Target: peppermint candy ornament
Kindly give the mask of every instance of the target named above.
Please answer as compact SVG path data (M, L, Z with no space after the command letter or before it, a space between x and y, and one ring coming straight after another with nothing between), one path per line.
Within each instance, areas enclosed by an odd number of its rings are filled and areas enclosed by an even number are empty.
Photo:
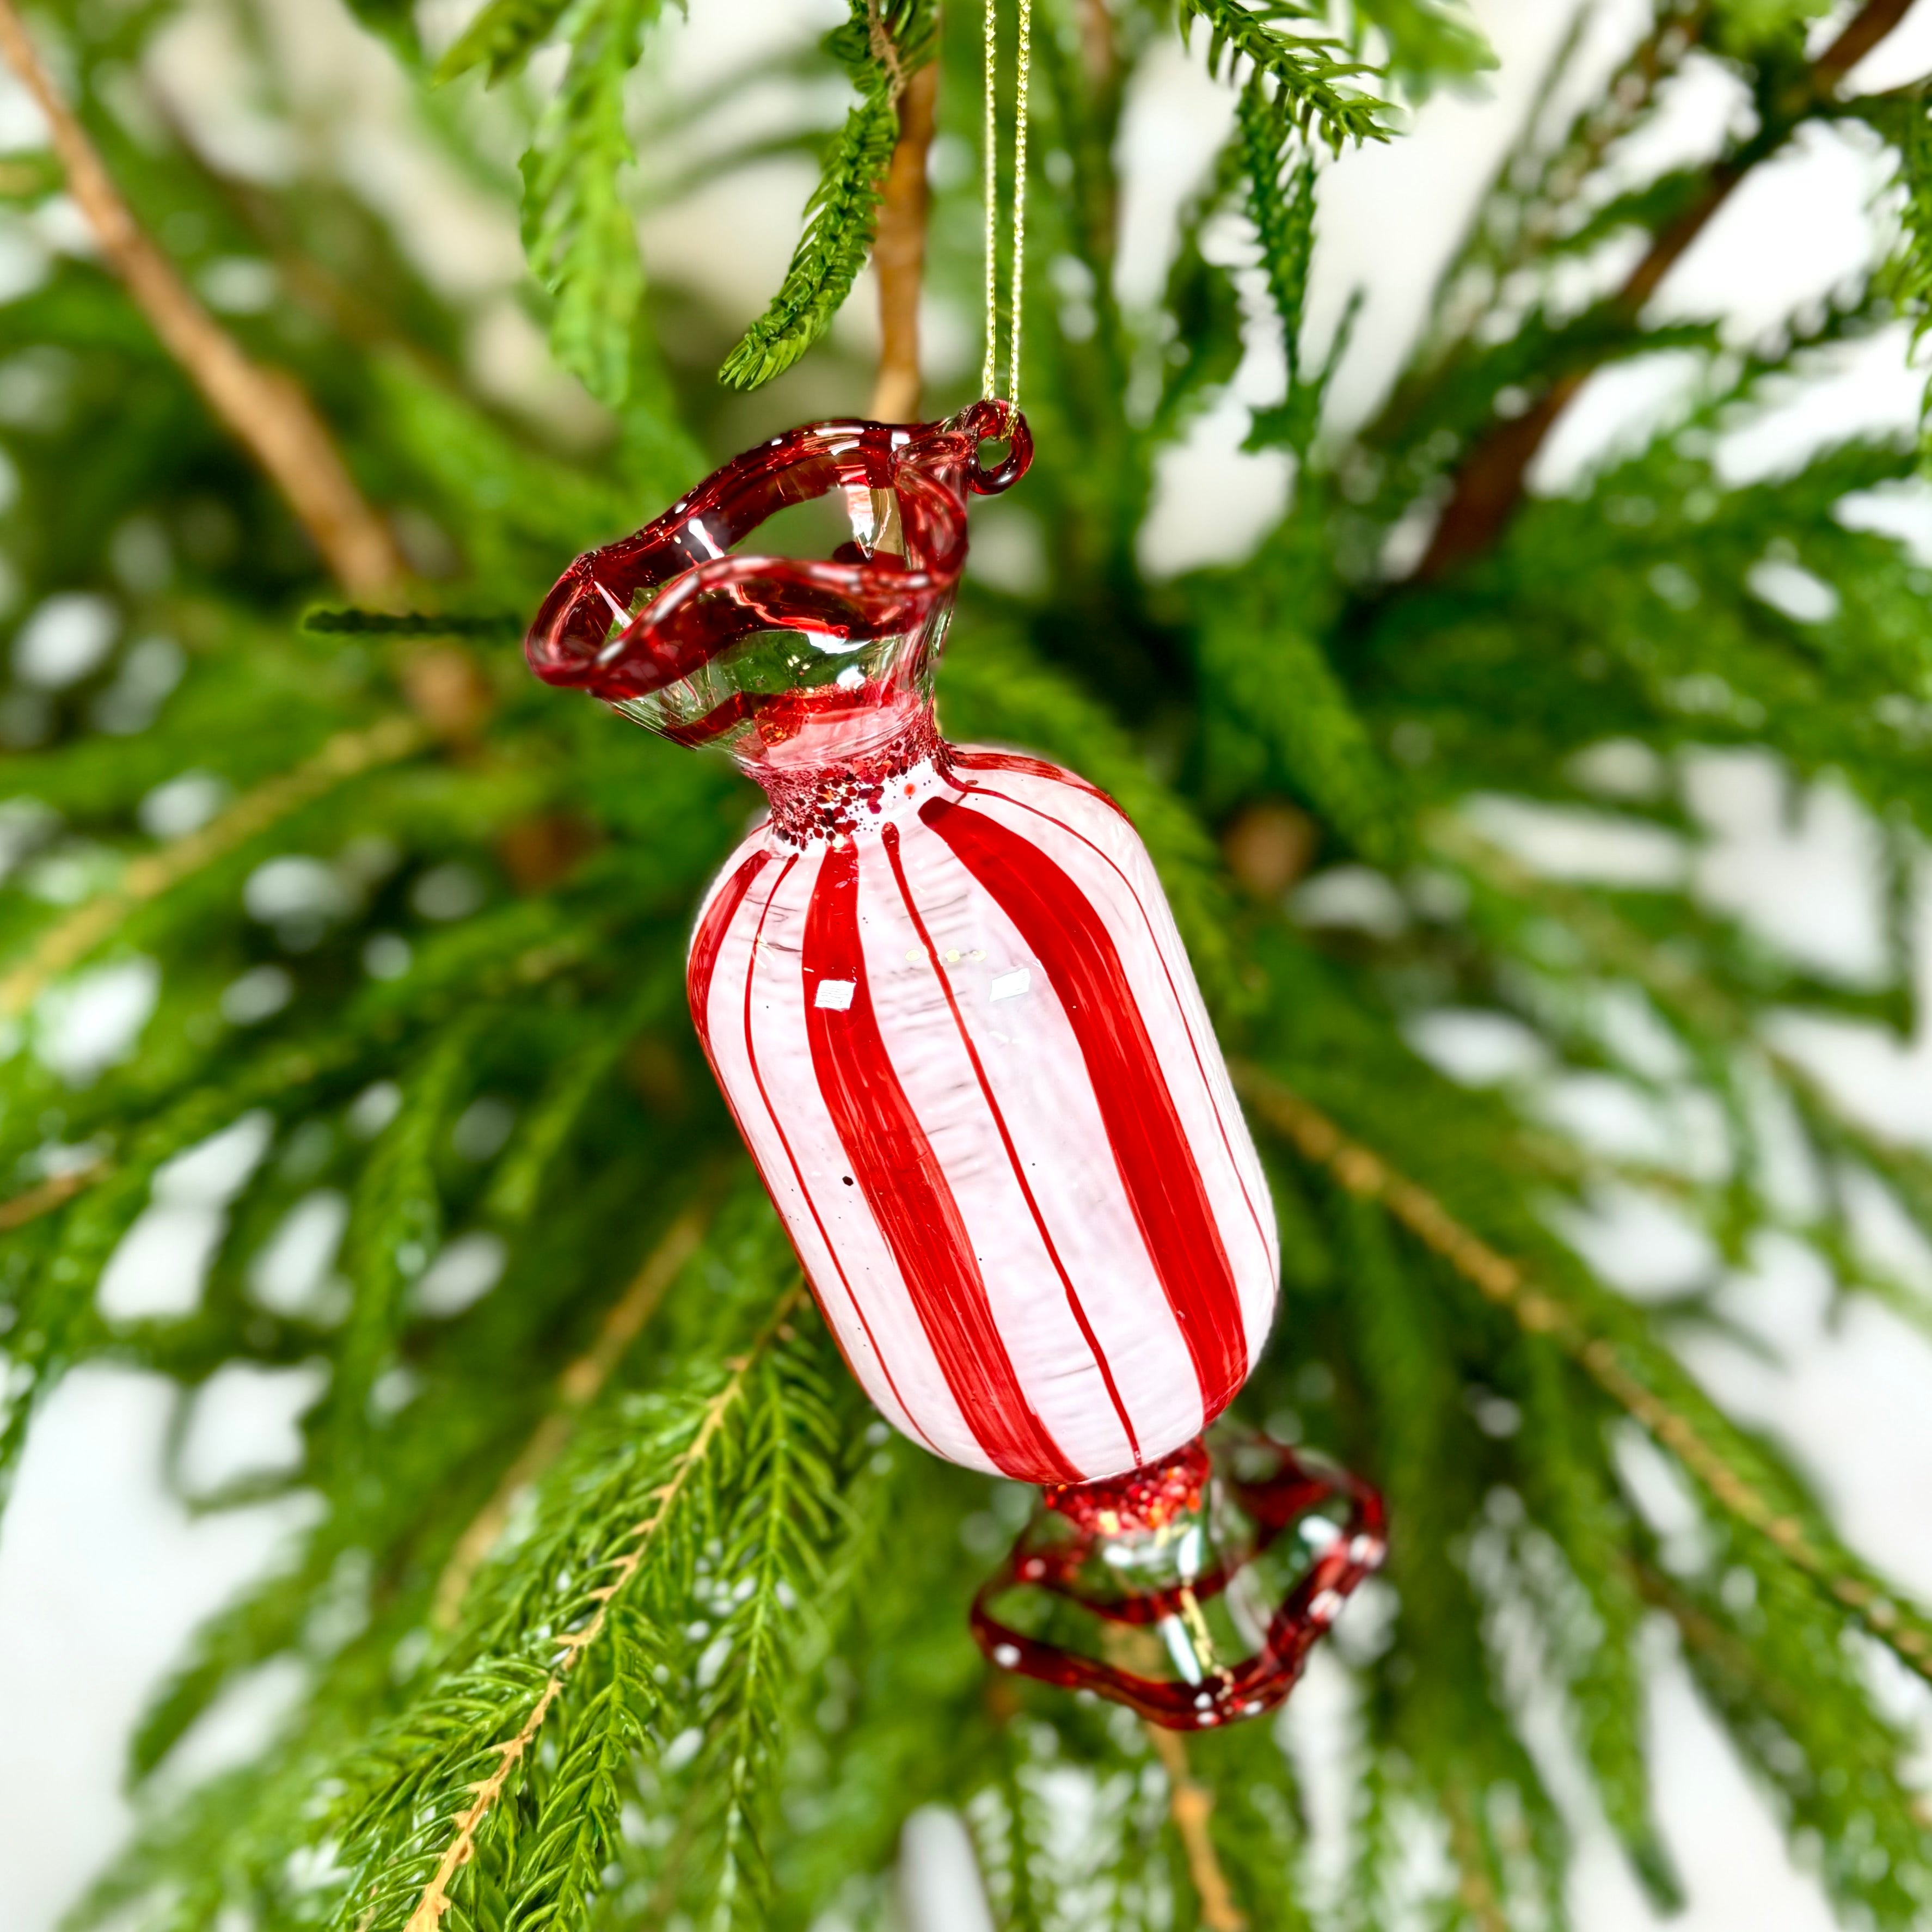
M1031 460L1026 422L1009 404L982 401L950 422L914 428L845 422L796 430L735 460L634 537L578 558L551 592L526 640L538 676L586 690L680 744L722 744L767 791L772 808L713 882L695 923L687 972L692 1017L712 1066L845 1358L883 1414L906 1435L951 1461L1048 1486L1058 1518L1154 1539L1149 1601L1205 1578L1216 1541L1257 1554L1281 1538L1233 1522L1195 1442L1245 1382L1274 1313L1279 1261L1268 1189L1185 953L1146 850L1119 808L1084 780L1036 758L947 745L936 730L931 685L967 551L967 499L1010 488ZM1075 1562L1004 1576L1048 1604L1019 1636L980 1606L975 1627L998 1661L1116 1694L1139 1672L1103 1654L1076 1678L1042 1662L1065 1648L1044 1627L1068 1604L1094 1610ZM1234 1642L1261 1658L1234 1688L1132 1702L1166 1722L1214 1722L1284 1695L1294 1672L1254 1617ZM734 548L775 512L827 500L850 533L822 560L739 554ZM1190 1650L1206 1683L1215 1640ZM1201 1561L1179 1553L1191 1523Z

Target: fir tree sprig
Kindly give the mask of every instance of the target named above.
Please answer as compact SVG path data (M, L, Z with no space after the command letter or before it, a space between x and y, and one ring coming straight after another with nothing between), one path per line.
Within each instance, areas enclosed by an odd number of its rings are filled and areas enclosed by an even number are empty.
M790 367L826 333L869 254L876 232L882 184L897 135L897 111L882 80L849 114L826 155L819 183L806 205L805 231L778 290L764 315L752 325L720 368L720 380L740 388L758 388Z
M486 69L488 80L493 85L521 70L536 49L560 26L572 0L487 0L439 60L436 78L446 82L478 67Z
M346 1832L362 1869L346 1893L340 1921L381 1932L392 1923L429 1929L439 1924L458 1880L488 1832L508 1829L501 1808L574 1674L610 1632L617 1648L643 1641L647 1627L632 1622L621 1600L645 1566L653 1589L691 1562L695 1540L715 1519L718 1466L738 1456L738 1414L765 1358L803 1302L802 1286L788 1289L744 1356L735 1358L713 1387L668 1404L623 1467L601 1478L604 1515L617 1526L614 1540L578 1553L579 1571L559 1578L562 1601L536 1612L520 1651L505 1652L500 1637L490 1655L453 1679L435 1701L410 1717L408 1738L392 1740L375 1763L394 1768L351 1785L366 1794ZM574 1833L554 1832L542 1842L551 1861L524 1876L524 1910L555 1922L584 1840ZM632 1706L615 1696L601 1703L606 1720L632 1735ZM499 1714L508 1690L521 1720L502 1734ZM650 1695L650 1676L643 1670L627 1684L627 1696ZM660 1565L660 1551L671 1546L682 1552L678 1563ZM624 1526L632 1498L643 1514Z
M830 38L829 45L849 72L861 96L825 154L819 181L806 206L806 227L778 292L722 364L718 380L737 388L756 388L782 373L824 335L869 255L876 233L885 177L898 135L898 100L908 78L932 58L934 31L931 8L921 0L904 0L882 8L875 0L853 0L852 18Z
M1496 65L1496 55L1457 0L1354 0L1354 10L1359 21L1378 30L1386 38L1389 70L1394 77L1424 87L1488 70Z
M0 980L0 1015L14 1017L28 1010L49 981L110 940L131 912L271 828L278 820L374 766L408 757L423 748L428 735L415 719L399 715L382 720L365 730L332 737L311 758L226 807L205 826L182 835L160 850L129 863L119 884L74 909L37 937L29 956Z
M1182 0L1178 18L1184 33L1197 17L1208 26L1208 60L1210 70L1220 73L1244 59L1272 83L1286 123L1310 138L1323 141L1337 153L1348 144L1387 140L1392 131L1382 117L1388 104L1352 83L1376 70L1367 64L1347 58L1346 45L1322 33L1294 32L1287 23L1320 22L1324 10L1297 0L1272 0L1251 7L1241 0Z
M1268 99L1258 77L1242 90L1237 107L1237 122L1246 172L1246 208L1256 230L1270 298L1281 326L1288 389L1272 433L1298 454L1304 454L1317 424L1324 383L1304 384L1301 340L1307 284L1313 249L1316 172L1312 155L1283 163L1288 146L1286 118L1279 101Z
M524 159L524 243L534 273L554 299L550 331L553 354L602 402L622 404L629 389L633 318L642 293L643 271L632 214L623 193L624 178L635 157L625 122L625 88L641 51L644 34L658 16L658 0L573 0L554 22L572 49L562 87L545 114L535 144ZM503 21L472 57L490 63L493 74L524 58L533 39L552 23L540 18L549 9L519 9L514 23Z

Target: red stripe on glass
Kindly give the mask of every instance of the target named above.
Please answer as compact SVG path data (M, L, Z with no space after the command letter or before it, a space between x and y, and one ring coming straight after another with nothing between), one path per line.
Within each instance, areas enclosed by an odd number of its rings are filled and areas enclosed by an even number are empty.
M1073 1318L1090 1350L1137 1465L1142 1460L1138 1437L1103 1348L1089 1321L1077 1291L1049 1232L966 1023L949 975L912 895L900 854L898 827L889 823L882 829L881 838L902 903L936 976L991 1118L1007 1156L1013 1174L1050 1261L1060 1280Z
M859 1187L898 1264L945 1380L982 1450L1004 1474L1028 1481L1078 1482L1081 1478L1027 1400L1001 1338L961 1214L938 1158L907 1096L884 1043L872 1000L859 926L857 850L848 841L826 850L806 914L803 946L805 1018L816 1078ZM850 988L843 1008L820 1006L817 991L828 981Z
M952 765L969 770L1011 772L1067 784L1096 799L1128 823L1126 813L1108 794L1078 774L1047 761L1022 754L955 746L949 747Z
M788 856L760 912L752 939L746 970L743 1006L743 1039L748 1063L765 1109L785 1154L801 1196L852 1310L865 1334L895 1401L925 1445L938 1453L902 1395L884 1353L847 1276L785 1130L772 1102L758 1061L752 1028L753 992L765 922L789 874L798 862L799 854Z
M1071 878L1047 855L996 820L961 802L934 798L921 807L920 815L993 897L1042 965L1076 1035L1135 1218L1192 1358L1208 1421L1223 1408L1245 1379L1248 1360L1238 1292L1206 1192L1113 939L1098 912Z
M756 877L767 862L768 854L760 850L752 854L712 897L694 934L687 965L687 996L693 1020L701 1045L710 1058L709 1001L711 987L722 946L732 922Z
M1151 947L1160 963L1184 1030L1234 1176L1261 1245L1265 1265L1273 1268L1272 1249L1234 1149L1220 1104L1208 1072L1190 1019L1144 903L1127 874L1102 848L1065 820L1024 800L988 787L962 780L962 788L976 795L996 800L1038 817L1087 847L1115 873L1138 910Z

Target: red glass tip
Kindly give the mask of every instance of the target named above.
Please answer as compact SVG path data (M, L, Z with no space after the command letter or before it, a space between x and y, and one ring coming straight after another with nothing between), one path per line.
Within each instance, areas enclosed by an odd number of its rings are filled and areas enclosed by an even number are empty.
M1346 1472L1258 1436L1222 1428L1147 1467L1102 1483L1050 1488L1002 1566L975 1596L970 1618L980 1648L998 1667L1065 1688L1090 1690L1172 1730L1206 1730L1259 1714L1280 1704L1298 1681L1310 1651L1386 1552L1385 1516L1379 1494Z

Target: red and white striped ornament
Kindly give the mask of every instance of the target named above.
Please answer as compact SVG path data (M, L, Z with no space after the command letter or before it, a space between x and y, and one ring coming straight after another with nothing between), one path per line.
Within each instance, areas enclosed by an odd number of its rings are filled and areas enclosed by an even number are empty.
M1256 1714L1286 1696L1313 1644L1383 1552L1380 1499L1355 1479L1232 1429L1200 1439L1248 1377L1273 1316L1279 1263L1269 1194L1171 914L1143 844L1114 802L1077 776L1032 757L946 744L932 714L932 679L966 551L966 498L1006 488L1030 460L1026 423L1010 404L984 402L938 425L831 423L791 432L728 465L634 537L579 557L554 588L526 640L532 664L549 682L584 688L680 743L724 745L766 790L772 807L712 884L695 925L687 968L692 1014L710 1063L844 1357L880 1411L903 1432L952 1461L1045 1486L1033 1520L970 1609L975 1640L1000 1667L1114 1698L1162 1726L1198 1730ZM842 506L850 538L820 559L738 553L736 547L775 512L824 498ZM1009 454L988 470L982 448L1000 441ZM1151 1636L1165 1676L1139 1663Z

